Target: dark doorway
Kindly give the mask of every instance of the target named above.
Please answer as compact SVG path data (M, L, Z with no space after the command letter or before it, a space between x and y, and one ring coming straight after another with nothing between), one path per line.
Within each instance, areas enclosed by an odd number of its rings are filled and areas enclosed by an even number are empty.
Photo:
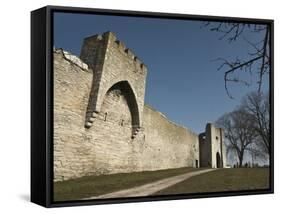
M196 168L199 168L199 163L197 159L195 164L196 166Z
M221 160L220 155L217 151L216 156L216 164L217 168L221 168Z

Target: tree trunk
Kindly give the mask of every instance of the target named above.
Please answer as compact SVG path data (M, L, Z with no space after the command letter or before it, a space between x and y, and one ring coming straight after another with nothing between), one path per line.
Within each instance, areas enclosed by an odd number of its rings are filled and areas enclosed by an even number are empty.
M243 165L243 154L240 153L239 157L238 155L239 161L239 167L240 169Z

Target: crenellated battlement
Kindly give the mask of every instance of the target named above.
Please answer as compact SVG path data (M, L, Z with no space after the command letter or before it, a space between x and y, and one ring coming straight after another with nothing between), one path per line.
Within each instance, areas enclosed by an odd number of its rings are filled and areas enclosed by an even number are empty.
M117 40L117 39L113 33L111 32L107 32L107 34L112 34L114 37L114 43L117 44L118 49L123 52L127 55L129 59L133 60L137 67L146 72L147 71L147 67L146 66L134 53L131 49L127 48L123 42L119 40Z
M117 38L113 32L109 31L102 34L103 35L98 34L84 38L84 42L89 44L92 42L104 42L106 43L108 41L113 44L116 48L120 50L121 53L124 53L124 55L127 55L128 59L132 60L136 67L137 68L144 72L147 72L147 66L136 56L132 50L126 47L125 43L117 39Z
M108 31L101 35L99 34L85 38L82 47L80 57L93 71L93 85L91 91L90 99L86 114L85 125L86 128L90 129L95 122L100 116L101 108L107 93L114 86L122 86L124 91L125 96L130 96L130 110L133 116L132 125L132 138L135 139L142 125L145 85L147 72L147 68L144 64L134 53L131 49L127 48L123 42L117 39L114 33Z

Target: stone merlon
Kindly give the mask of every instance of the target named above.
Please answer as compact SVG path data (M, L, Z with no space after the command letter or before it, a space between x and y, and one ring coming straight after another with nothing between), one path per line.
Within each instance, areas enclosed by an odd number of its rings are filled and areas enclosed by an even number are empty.
M110 31L107 31L101 35L99 34L87 37L84 40L85 43L90 43L94 41L109 40L117 45L121 52L125 53L128 57L128 58L133 60L135 62L136 66L139 66L145 73L147 70L147 66L134 54L132 50L126 47L124 42L118 40L114 33Z

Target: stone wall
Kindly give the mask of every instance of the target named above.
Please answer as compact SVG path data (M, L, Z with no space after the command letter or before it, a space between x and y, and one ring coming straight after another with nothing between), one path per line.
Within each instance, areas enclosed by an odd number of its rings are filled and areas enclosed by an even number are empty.
M87 171L93 174L108 174L122 172L129 172L137 170L135 154L135 148L139 145L136 139L132 139L132 117L129 105L129 96L122 83L116 85L107 92L101 107L100 113L97 116L91 127L85 129L85 133L89 136L89 142L91 142L91 148L87 149L92 151L90 156L88 157L88 161L94 164L92 168Z
M61 50L55 50L54 55L54 130L54 180L63 180L72 177L77 177L84 171L84 165L88 165L89 168L91 168L90 164L82 159L83 154L89 152L84 149L90 146L91 142L87 141L87 136L84 131L85 115L92 83L92 74L90 70L88 70L86 66L82 67L78 65L78 60L72 60L72 59L68 53ZM79 65L85 65L80 61Z
M86 38L83 44L80 56L82 60L86 62L93 71L95 75L94 80L95 84L93 86L87 113L89 117L86 123L86 127L91 127L94 118L101 110L102 103L105 95L110 88L115 84L122 81L126 81L133 92L130 100L132 103L131 109L133 118L133 125L136 132L142 125L142 121L146 78L147 72L147 68L130 49L126 48L123 42L119 41L112 32L107 32L102 35L97 35Z
M168 120L163 114L144 104L145 87L147 71L146 67L122 42L118 41L113 33L109 32L100 35L96 35L85 39L82 48L80 58L62 50L54 50L54 181L60 181L90 175L108 174L125 172L142 171L184 167L196 167L203 166L218 167L216 160L216 154L220 154L222 166L226 165L223 130L215 127L211 124L207 124L205 133L199 136L191 131Z
M198 135L194 133L186 128L178 125L168 120L162 113L158 112L150 107L146 105L144 109L144 136L145 138L143 152L142 150L141 160L147 160L141 163L143 169L147 169L151 170L160 169L172 168L185 167L196 167L196 159L199 163L199 148Z
M134 114L131 100L134 92L131 89L127 81L121 81L109 88L104 97L99 112L92 123L91 127L85 127L86 116L92 89L94 84L95 72L88 68L80 59L61 50L54 50L54 181L59 181L89 175L109 174L113 173L152 170L183 167L196 167L196 160L199 160L199 149L198 136L186 128L178 125L170 121L161 113L146 105L143 107L143 124L135 137L132 137L133 127L132 119Z
M200 166L203 167L210 167L214 168L225 167L227 164L226 158L226 154L224 140L225 139L224 134L224 130L221 128L216 127L214 124L208 123L206 127L205 133L201 133L199 136L200 148Z
M199 134L199 147L200 155L199 153L200 161L200 167L211 167L211 143L207 142L206 139L206 132Z

